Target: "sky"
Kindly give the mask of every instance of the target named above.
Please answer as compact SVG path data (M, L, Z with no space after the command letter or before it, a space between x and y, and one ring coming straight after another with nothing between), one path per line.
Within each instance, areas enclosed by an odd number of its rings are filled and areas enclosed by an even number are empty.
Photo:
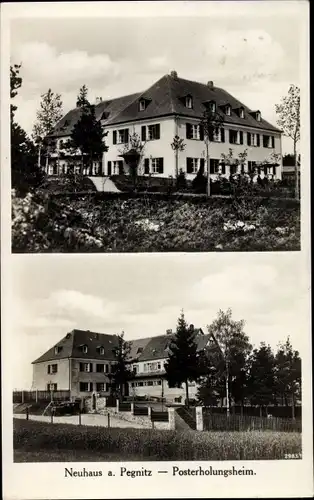
M94 101L97 96L107 99L145 90L165 74L175 69L182 78L205 82L212 80L216 86L222 87L253 109L260 109L264 118L276 125L275 106L287 92L290 84L300 84L299 38L300 30L298 18L288 13L275 14L275 9L264 8L264 13L253 14L251 9L249 16L237 16L235 12L227 16L216 15L185 17L155 17L129 17L67 18L18 18L11 21L11 63L22 63L21 73L23 84L16 101L18 108L16 119L27 132L31 133L40 101L40 96L50 88L56 93L61 93L65 113L74 107L79 88L84 84L88 85L90 101ZM293 152L293 147L291 139L283 138L283 153Z
M10 338L12 381L14 388L30 389L32 381L32 367L30 363L54 345L70 331L75 328L111 334L119 334L124 331L126 340L164 334L169 327L175 330L178 318L183 308L187 322L207 333L207 327L216 317L219 309L225 310L230 306L235 320L245 319L245 330L253 345L258 346L262 340L276 349L278 343L290 337L293 347L303 353L307 343L308 293L308 279L298 252L278 253L161 254L107 255L12 255L12 284L11 291L12 314L10 318Z

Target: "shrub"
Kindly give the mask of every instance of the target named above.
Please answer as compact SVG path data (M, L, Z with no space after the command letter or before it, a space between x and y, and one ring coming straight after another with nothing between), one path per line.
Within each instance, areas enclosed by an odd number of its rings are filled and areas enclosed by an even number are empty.
M286 454L296 454L301 452L301 435L296 433L256 432L202 432L188 431L184 433L173 431L166 431L146 429L127 429L86 426L78 426L63 424L49 424L41 422L14 420L14 448L32 451L75 449L115 453L127 459L129 455L139 455L156 459L173 460L254 460L283 459Z

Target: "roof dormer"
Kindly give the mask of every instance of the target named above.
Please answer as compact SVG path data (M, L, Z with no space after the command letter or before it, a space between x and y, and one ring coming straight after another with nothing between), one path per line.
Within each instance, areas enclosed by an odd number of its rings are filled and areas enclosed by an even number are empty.
M105 354L105 350L103 346L98 346L97 349L100 355L104 355Z
M221 106L220 106L223 111L227 116L231 116L231 105L228 103L225 104Z
M185 107L189 109L192 109L193 107L193 100L192 95L189 94L185 96Z
M259 121L260 123L261 119L261 114L260 110L258 110L254 111L250 112L250 114L257 120L255 121Z
M244 108L245 107L241 106L237 108L234 108L235 112L237 113L239 117L243 119L244 118L245 118Z
M55 346L54 351L55 355L59 354L62 350L62 346Z
M151 101L151 99L143 97L142 96L139 100L139 111L145 111L145 110Z
M88 346L86 344L82 344L80 347L81 351L85 354L87 354L88 350Z
M212 100L208 100L210 101L204 101L203 103L207 110L213 113L215 113L217 108L216 103L216 101Z

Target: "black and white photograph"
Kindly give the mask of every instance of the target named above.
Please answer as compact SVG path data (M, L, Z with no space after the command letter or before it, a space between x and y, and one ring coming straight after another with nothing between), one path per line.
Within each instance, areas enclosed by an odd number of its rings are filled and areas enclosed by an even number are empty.
M295 276L298 258L295 253L274 261L270 256L239 259L236 254L229 254L228 258L184 256L176 263L169 255L157 260L152 270L150 258L137 259L129 255L123 263L115 257L106 263L98 256L87 266L88 257L58 262L30 261L28 266L15 264L13 291L15 302L14 343L20 346L12 367L14 379L13 404L14 432L14 460L18 462L60 462L206 460L284 460L289 456L302 459L301 431L302 397L301 371L303 319L306 282L301 274ZM76 274L79 261L81 272Z
M309 4L304 0L165 1L5 2L1 9L1 328L3 459L4 496L9 500L176 498L304 498L314 496L313 468L312 362L310 262L310 173Z
M253 13L247 17L185 17L79 18L15 19L11 25L10 75L11 79L12 252L88 252L283 251L300 250L300 79L300 47L301 25L294 16L263 16Z

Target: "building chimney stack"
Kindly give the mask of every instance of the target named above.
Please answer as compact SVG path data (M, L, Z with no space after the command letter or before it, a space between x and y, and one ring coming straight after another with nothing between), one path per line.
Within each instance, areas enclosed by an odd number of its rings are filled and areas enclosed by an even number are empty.
M214 88L214 82L212 81L208 81L207 84L207 85L212 91Z
M102 97L96 97L96 105L100 104L102 101Z
M172 330L173 329L167 329L166 332L167 335L171 335L173 333Z
M170 75L173 79L177 79L178 77L178 75L176 71L174 70L172 71L171 71Z

